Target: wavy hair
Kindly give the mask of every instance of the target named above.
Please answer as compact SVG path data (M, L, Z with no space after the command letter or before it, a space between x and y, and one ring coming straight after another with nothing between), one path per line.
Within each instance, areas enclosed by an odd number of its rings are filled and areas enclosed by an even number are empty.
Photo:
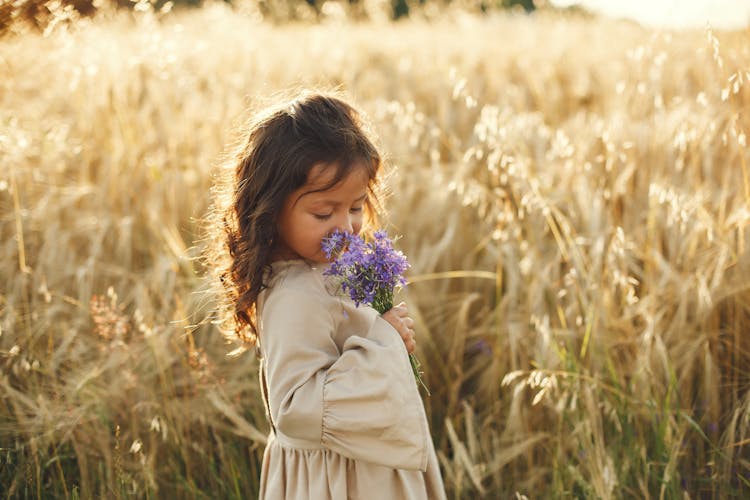
M288 196L306 184L310 170L319 163L335 168L335 174L323 191L336 185L355 169L365 167L369 177L367 201L365 205L365 231L375 223L379 210L378 197L379 190L378 175L382 161L363 116L335 93L303 92L295 98L270 107L255 116L241 131L240 141L235 152L220 169L212 190L213 204L209 217L209 230L213 232L205 261L217 277L223 290L219 311L219 322L225 334L233 332L246 344L255 345L259 335L256 319L258 298L270 278L272 249L277 237L277 218Z

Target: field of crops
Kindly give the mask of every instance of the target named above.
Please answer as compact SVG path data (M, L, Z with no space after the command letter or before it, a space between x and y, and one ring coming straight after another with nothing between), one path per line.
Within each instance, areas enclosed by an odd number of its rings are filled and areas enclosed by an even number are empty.
M213 171L220 170L237 126L276 92L301 87L340 88L369 116L389 164L388 228L413 264L404 296L417 320L418 350L432 394L425 403L449 498L680 498L750 496L750 156L745 135L750 129L750 32L654 31L630 23L551 13L448 17L423 21L271 25L212 6L163 16L144 11L57 30L0 38L0 494L9 497L255 498L261 458L267 429L253 352L227 356L237 346L226 343L211 320L213 301L202 260Z

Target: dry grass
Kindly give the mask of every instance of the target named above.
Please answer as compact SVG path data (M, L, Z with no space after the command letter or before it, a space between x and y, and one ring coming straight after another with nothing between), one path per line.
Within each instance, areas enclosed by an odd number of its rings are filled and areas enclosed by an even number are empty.
M148 14L80 26L75 32L5 39L0 50L0 281L5 284L0 297L0 482L7 497L74 497L113 496L242 498L255 496L266 425L251 354L232 359L210 320L211 301L197 265L213 167L217 165L233 124L264 95L294 85L340 85L370 114L397 174L391 178L390 221L414 267L407 296L419 319L420 349L432 394L426 403L450 498L554 497L720 497L750 493L750 339L750 306L748 128L750 42L747 33L653 32L628 24L541 15L536 17L460 18L432 23L358 24L270 27L213 7L157 20Z

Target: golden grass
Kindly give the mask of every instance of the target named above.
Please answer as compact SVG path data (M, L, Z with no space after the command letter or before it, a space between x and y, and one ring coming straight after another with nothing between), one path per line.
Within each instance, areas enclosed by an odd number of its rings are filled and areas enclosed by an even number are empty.
M414 267L406 294L419 324L420 353L432 393L426 404L450 497L657 497L742 495L750 492L750 340L750 281L747 149L750 44L746 33L655 32L631 24L553 16L458 17L430 23L297 25L277 27L254 23L217 6L157 19L149 14L79 25L75 31L5 39L0 47L0 282L0 395L0 480L8 497L64 496L254 497L266 426L252 354L232 358L210 319L211 299L196 260L201 250L212 169L218 165L234 125L267 94L296 85L341 85L371 117L396 173L390 178L389 219Z

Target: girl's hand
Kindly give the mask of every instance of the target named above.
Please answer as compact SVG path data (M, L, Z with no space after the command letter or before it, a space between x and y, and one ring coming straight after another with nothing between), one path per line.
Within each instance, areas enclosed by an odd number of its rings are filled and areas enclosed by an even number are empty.
M408 316L408 309L405 303L402 302L381 315L384 319L392 325L394 329L398 332L402 339L409 354L413 353L416 347L415 334L413 329L414 323L413 319Z

